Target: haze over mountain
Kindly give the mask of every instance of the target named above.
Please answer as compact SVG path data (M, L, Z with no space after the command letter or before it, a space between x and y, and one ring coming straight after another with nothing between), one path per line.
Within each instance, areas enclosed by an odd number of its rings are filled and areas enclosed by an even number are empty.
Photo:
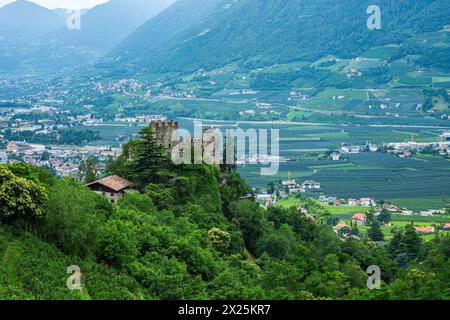
M63 18L50 10L28 1L22 0L15 1L0 8L0 38L2 38L4 43L23 41L41 36L56 30L64 25L65 21Z
M24 0L20 0L0 8L0 70L7 72L25 73L34 72L54 73L71 68L88 64L105 54L145 21L158 13L171 4L176 0L112 0L104 4L98 5L81 16L81 30L75 29L71 30L67 28L67 17L62 9L54 11Z
M112 0L104 4L95 7L82 16L81 23L81 29L75 29L71 30L64 28L50 36L51 39L66 44L89 46L99 49L107 51L111 49L119 43L128 35L143 23L163 10L176 0Z
M179 0L177 3L146 23L127 38L109 58L125 70L141 70L152 73L193 71L201 68L212 69L234 61L267 65L298 60L312 61L328 54L333 54L343 57L352 57L374 46L392 43L409 46L418 53L422 52L422 48L416 44L410 44L411 32L420 32L441 30L449 22L450 2L446 0L343 0L339 1L319 0L234 0ZM382 11L382 30L368 30L367 25L367 7L374 4L379 5ZM448 55L448 48L435 48L439 56Z

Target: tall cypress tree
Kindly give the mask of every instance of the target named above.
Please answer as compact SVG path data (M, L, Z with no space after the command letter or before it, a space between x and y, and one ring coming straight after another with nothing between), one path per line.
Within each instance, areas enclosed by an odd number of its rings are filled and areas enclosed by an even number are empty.
M140 130L140 138L131 151L130 149L132 161L131 166L132 176L137 184L143 187L150 182L157 180L161 170L167 168L169 163L168 152L155 137L155 133L148 127Z
M368 235L371 240L376 242L380 241L384 241L384 235L381 229L381 226L379 222L375 220L375 221L372 222L371 225L370 229L368 231Z

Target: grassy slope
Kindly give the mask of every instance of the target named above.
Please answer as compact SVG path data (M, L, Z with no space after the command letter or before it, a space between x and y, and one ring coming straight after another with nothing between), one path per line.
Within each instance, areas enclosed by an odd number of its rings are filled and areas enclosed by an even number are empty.
M78 299L84 300L91 299L131 299L139 296L139 289L132 280L123 275L119 276L116 272L109 268L87 260L81 261L77 258L70 257L62 253L55 247L31 235L18 236L14 235L4 226L0 226L0 300L19 299L50 299L55 300ZM80 266L83 276L83 293L77 291L71 292L67 287L67 280L69 276L66 269L72 265Z

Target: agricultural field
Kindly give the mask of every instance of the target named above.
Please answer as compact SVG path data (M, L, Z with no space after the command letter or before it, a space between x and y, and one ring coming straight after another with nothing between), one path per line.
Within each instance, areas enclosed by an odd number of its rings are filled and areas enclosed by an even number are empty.
M415 226L433 226L440 230L443 224L450 222L450 215L438 215L431 217L409 216L403 216L399 214L393 214L392 217L391 225L387 226L382 226L381 229L383 231L386 240L390 240L396 230L403 228L408 224L412 224ZM343 205L341 206L334 206L322 204L320 205L325 209L334 217L339 219L339 223L350 225L352 225L352 216L357 213L368 213L373 209L369 207L352 207ZM295 197L288 197L288 198L278 201L276 205L284 208L295 207L302 203L302 200ZM358 229L361 235L366 235L369 228L368 226L357 226ZM429 241L435 238L437 234L430 234L421 236L425 241ZM450 235L450 231L440 231L440 235Z
M436 227L440 228L442 224L434 224L430 222L418 222L396 221L392 221L390 226L382 226L381 229L385 237L385 240L391 240L395 232L400 229L404 228L407 224L412 224L417 227L422 227L431 226L435 225ZM427 234L422 234L421 237L424 241L429 241L433 239L437 236L450 236L450 231L439 231L439 233ZM367 226L358 226L358 231L359 229L360 234L364 235L368 233L369 227ZM347 220L344 220L340 223L351 223Z
M436 197L430 197L408 198L389 198L385 200L394 204L399 207L409 208L410 210L414 210L416 211L433 209L438 208L448 207L450 202L450 195L446 196Z
M125 141L135 136L145 125L129 125L121 123L112 123L105 123L101 125L91 126L83 126L73 127L74 130L84 131L89 130L95 131L99 132L100 136L100 140L94 142L91 144L99 145L103 144L108 145L114 146L114 147L118 146Z
M336 216L351 215L358 213L367 213L371 211L372 209L371 207L355 206L345 206L347 205L337 206L327 205L323 204L322 207L327 210L331 214Z
M343 198L358 197L373 197L379 200L388 200L401 207L405 207L415 210L423 210L447 207L450 199L450 163L442 157L436 156L420 155L419 157L402 159L391 155L380 153L366 153L345 155L342 161L319 160L324 151L331 149L338 149L342 143L363 144L368 141L378 144L385 142L399 142L411 140L410 133L415 133L415 141L437 141L436 130L427 128L411 128L405 129L384 127L362 126L307 126L303 127L299 125L280 126L280 154L294 161L280 163L280 171L275 176L260 176L260 167L250 165L239 168L239 172L247 179L252 186L263 187L272 181L287 179L289 171L294 179L301 181L312 179L321 183L322 188L319 192L315 191L314 195L324 194Z

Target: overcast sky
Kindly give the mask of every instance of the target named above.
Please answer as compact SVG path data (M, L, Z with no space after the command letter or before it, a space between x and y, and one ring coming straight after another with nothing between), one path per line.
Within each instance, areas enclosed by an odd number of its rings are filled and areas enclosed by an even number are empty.
M110 0L30 0L33 2L37 3L42 6L52 9L57 8L79 9L84 8L91 8L99 4L104 3ZM0 7L8 3L14 2L16 0L0 0Z

